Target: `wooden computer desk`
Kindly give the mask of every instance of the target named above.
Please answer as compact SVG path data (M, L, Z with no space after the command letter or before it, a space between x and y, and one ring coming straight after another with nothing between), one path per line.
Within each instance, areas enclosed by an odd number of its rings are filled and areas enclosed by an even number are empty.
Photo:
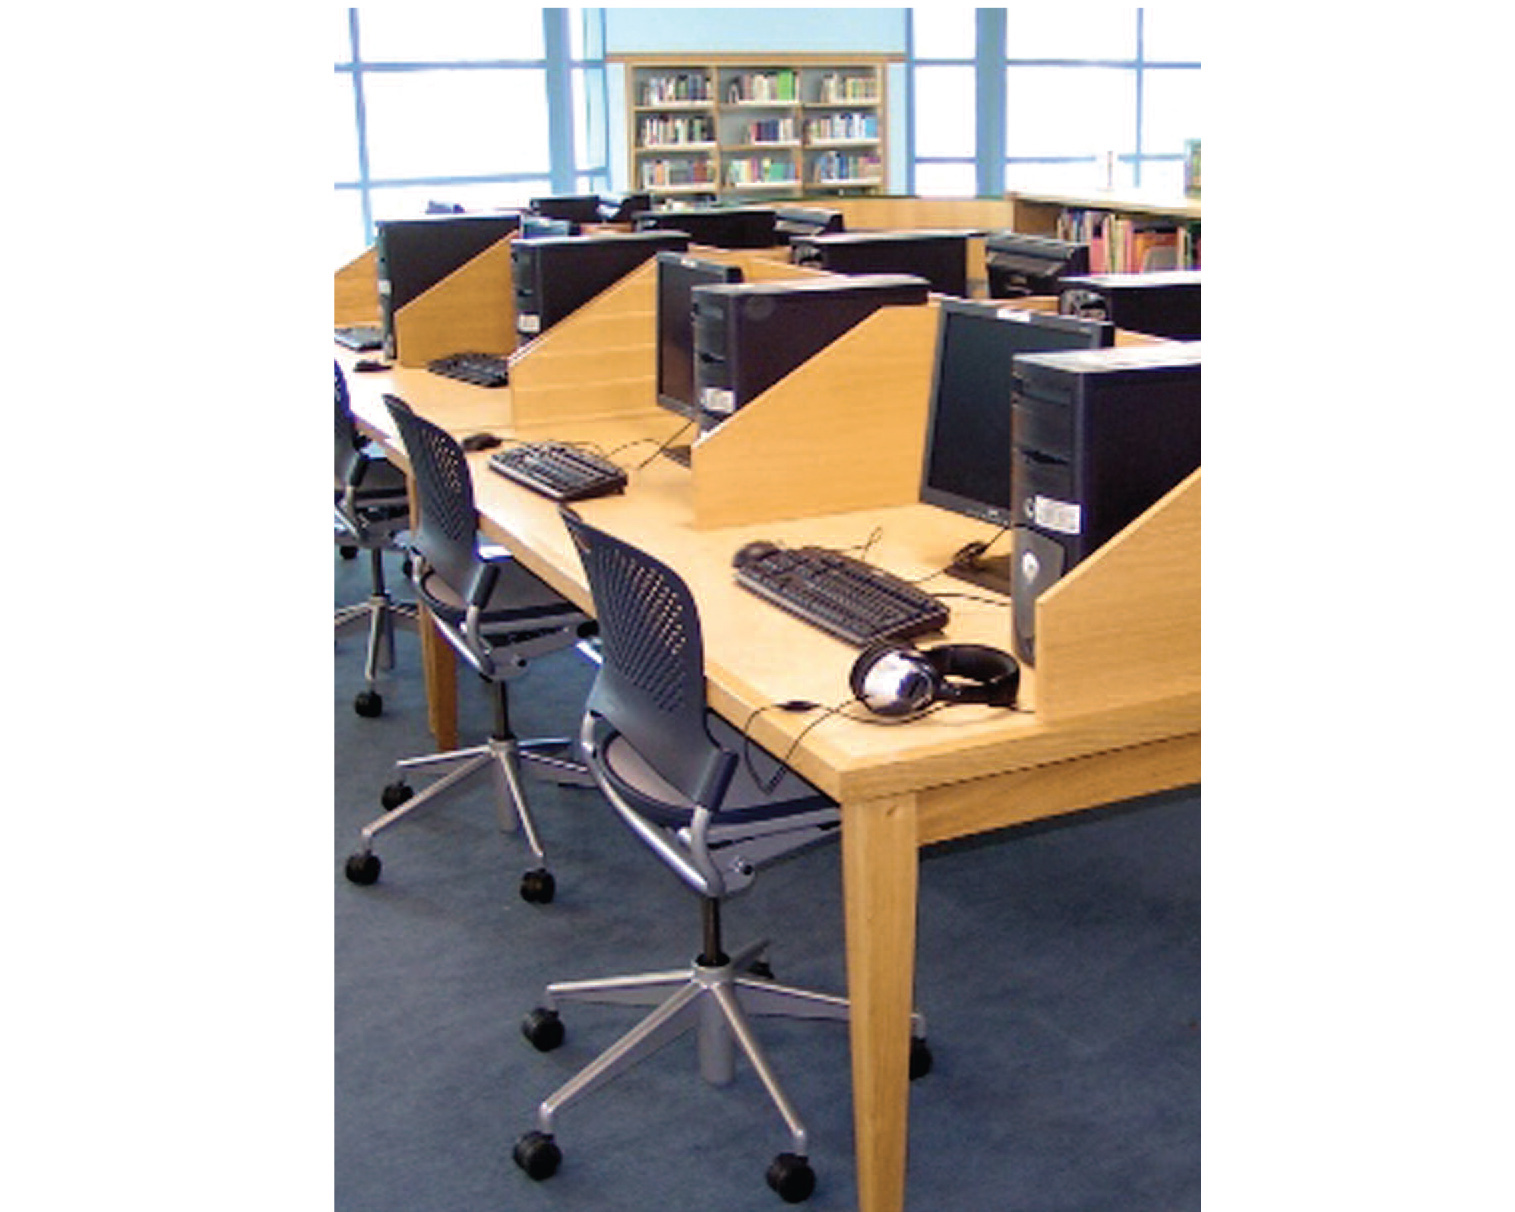
M1200 480L1197 472L1038 601L1038 668L1024 672L1020 711L957 706L905 725L879 726L851 706L804 731L815 716L763 709L791 698L842 706L855 650L743 592L731 579L730 555L753 537L851 547L871 542L868 558L909 578L933 573L965 542L994 532L913 501L929 350L925 308L882 312L740 413L696 449L693 470L658 457L632 472L627 493L578 504L587 520L650 551L681 572L699 604L705 637L710 705L840 803L858 1189L861 1212L903 1212L907 1140L909 1015L912 1008L919 849L933 843L1198 782L1200 776L1199 589ZM632 468L680 427L651 401L646 333L647 275L634 275L521 356L509 389L466 388L417 369L350 377L356 410L366 427L396 446L379 395L391 390L446 429L593 441ZM587 607L589 591L555 504L488 472L479 453L472 456L482 529L565 595ZM944 639L1009 647L1009 602L953 597L953 617ZM450 652L432 636L425 661L439 744L451 745L448 701L453 694ZM855 457L860 425L878 448L874 463ZM816 420L810 443L783 439L805 416ZM863 364L880 372L859 387Z

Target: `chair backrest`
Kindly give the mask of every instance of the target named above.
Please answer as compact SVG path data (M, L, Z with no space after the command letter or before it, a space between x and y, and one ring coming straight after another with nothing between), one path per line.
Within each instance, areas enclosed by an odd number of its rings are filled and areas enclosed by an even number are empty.
M479 564L477 534L478 518L467 459L460 445L449 433L414 413L401 398L387 393L384 398L410 461L420 525L412 533L411 546L459 596L468 594Z
M701 800L714 767L730 758L711 739L707 729L702 635L697 607L685 583L673 570L645 552L587 524L569 507L560 510L582 560L593 598L599 630L603 660L587 704L590 710L604 717L662 778L691 800Z
M334 361L335 382L335 477L340 482L345 482L354 459L363 442L351 410L349 391L339 363Z

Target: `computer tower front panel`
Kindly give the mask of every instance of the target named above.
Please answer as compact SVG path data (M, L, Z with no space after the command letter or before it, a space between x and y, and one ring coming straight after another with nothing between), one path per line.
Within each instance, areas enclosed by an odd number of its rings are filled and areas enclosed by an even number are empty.
M1021 660L1035 662L1035 602L1046 589L1101 547L1200 464L1200 352L1198 342L1016 356L1012 408L1012 647Z
M930 293L926 281L909 275L871 275L831 281L801 280L696 287L694 293L695 388L701 408L701 428L709 431L881 306L925 304Z
M522 338L531 339L561 320L661 251L685 251L689 239L684 233L655 231L641 233L611 234L517 240L511 254L517 330Z

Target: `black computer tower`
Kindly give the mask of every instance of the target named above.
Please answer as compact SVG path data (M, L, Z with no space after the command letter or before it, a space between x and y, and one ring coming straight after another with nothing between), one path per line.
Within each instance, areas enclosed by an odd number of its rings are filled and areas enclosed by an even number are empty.
M1037 235L1007 231L990 234L985 240L985 254L988 294L992 299L1008 299L1034 295L1059 295L1062 277L1085 275L1089 273L1089 250L1087 245Z
M770 248L782 242L776 232L777 211L770 207L714 207L651 210L635 214L632 219L633 226L637 231L657 230L685 232L695 244L730 249Z
M385 355L394 360L398 355L393 318L399 309L471 259L518 229L521 220L518 212L478 214L442 214L377 222L376 265Z
M1013 649L1028 664L1035 661L1034 608L1038 596L1200 466L1200 343L1186 342L1057 353L1017 355L1013 360L1011 447Z
M924 304L929 298L929 284L922 278L898 274L768 281L727 285L696 286L693 291L695 386L702 430L711 429L880 307Z
M689 240L683 233L654 231L642 233L617 233L518 239L512 245L512 271L517 332L522 339L530 339L557 323L660 251L684 251Z
M1122 273L1063 278L1059 300L1059 313L1113 322L1118 329L1181 340L1199 340L1201 335L1201 303L1200 270L1174 270L1140 273Z
M967 235L963 232L920 231L856 231L790 236L791 259L794 264L841 274L910 274L925 278L934 292L957 297L967 296Z

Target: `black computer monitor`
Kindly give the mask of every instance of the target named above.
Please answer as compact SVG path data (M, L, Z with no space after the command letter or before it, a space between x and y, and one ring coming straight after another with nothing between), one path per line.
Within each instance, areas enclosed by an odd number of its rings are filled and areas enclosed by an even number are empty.
M1062 277L1089 273L1089 245L1042 236L1006 231L989 235L985 245L988 294L993 299L1005 299L1036 295L1058 295Z
M580 224L569 220L552 218L532 213L522 214L519 232L520 238L529 239L554 236L580 235Z
M1013 359L1017 354L1111 347L1115 328L1110 323L1005 307L989 302L942 298L919 495L922 502L1007 528L1012 524L1011 489L1011 438ZM949 571L965 580L1009 594L1011 582L1008 556L985 557L971 544L955 557Z
M795 237L845 231L845 219L842 212L830 209L802 207L779 207L776 213L775 233L779 240L789 243Z
M578 224L602 222L601 199L597 194L585 195L559 195L530 198L529 207L531 211L546 218L564 220Z
M840 274L906 273L926 278L934 292L956 297L967 297L967 232L958 231L870 231L833 232L789 237L792 263Z
M693 321L693 290L697 286L742 282L743 274L739 266L672 252L659 252L657 256L656 387L658 404L691 420L698 420L700 410L695 387Z
M769 207L712 206L646 211L635 214L632 219L635 230L673 230L685 232L693 243L728 249L769 248L781 243L776 233L777 212Z
M651 195L644 192L633 192L625 195L616 201L602 200L601 211L602 221L609 223L631 223L635 215L641 212L651 210L653 205Z

